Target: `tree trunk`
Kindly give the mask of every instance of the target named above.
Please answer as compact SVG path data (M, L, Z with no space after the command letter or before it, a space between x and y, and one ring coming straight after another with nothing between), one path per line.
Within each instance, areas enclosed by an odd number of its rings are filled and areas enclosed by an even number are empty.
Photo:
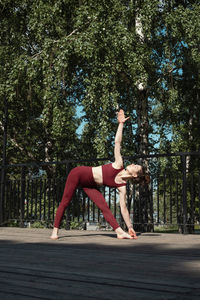
M143 74L140 79L136 83L138 91L137 98L137 105L136 109L137 117L137 125L138 125L136 137L137 149L137 153L143 155L148 155L149 151L148 150L149 145L148 140L149 129L148 114L148 106L147 83L147 77ZM152 213L153 215L153 206L151 194L150 190L150 186L136 186L136 196L135 198L136 202L134 216L135 230L144 232L153 231L153 226L152 222L153 218ZM144 42L144 35L139 9L136 15L135 22L135 26L136 34L138 35L140 43L143 44ZM149 172L148 160L143 158L142 161L138 161L138 164L142 164Z
M153 232L154 228L152 223L153 219L153 206L151 194L151 188L149 184L144 186L136 186L136 203L137 201L136 208L134 214L134 222L136 223L135 228L137 231L148 232ZM137 107L137 122L138 126L137 133L137 153L144 155L148 155L149 151L148 150L149 143L148 142L149 127L148 116L148 98L146 90L139 90L137 100L138 98ZM148 160L144 158L137 163L145 166L146 170L149 171L149 167Z

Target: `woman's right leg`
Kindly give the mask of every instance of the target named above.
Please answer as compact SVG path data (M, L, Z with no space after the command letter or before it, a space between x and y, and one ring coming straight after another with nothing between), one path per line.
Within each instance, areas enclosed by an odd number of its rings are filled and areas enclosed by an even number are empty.
M71 171L68 176L65 187L63 195L62 200L57 210L54 223L54 228L51 237L53 239L57 239L58 237L58 229L60 225L60 223L63 217L64 212L67 206L69 205L73 195L76 189L79 185L82 186L86 186L94 184L94 182L92 172L92 167L84 166L80 166L71 170Z
M54 228L51 237L53 239L57 239L58 237L58 231L62 218L63 218L64 212L68 205L69 205L73 195L79 183L79 172L78 168L74 168L69 174L67 178L63 195L62 199L57 210L54 222Z

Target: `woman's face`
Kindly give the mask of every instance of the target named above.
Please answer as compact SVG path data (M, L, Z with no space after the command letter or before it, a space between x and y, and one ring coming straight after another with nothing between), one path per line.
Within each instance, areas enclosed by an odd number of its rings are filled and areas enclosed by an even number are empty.
M134 177L139 177L137 176L142 175L143 172L142 167L141 165L131 164L130 166L129 164L126 168L126 169L130 175L132 175Z

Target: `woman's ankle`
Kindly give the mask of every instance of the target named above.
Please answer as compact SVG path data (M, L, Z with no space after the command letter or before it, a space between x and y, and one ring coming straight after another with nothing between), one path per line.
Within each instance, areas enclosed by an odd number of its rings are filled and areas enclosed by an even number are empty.
M55 227L54 227L51 235L51 239L58 239L58 233L59 229Z
M116 234L120 234L124 233L123 229L120 227L119 227L115 230Z
M58 235L59 228L55 227L54 226L52 233L52 235Z

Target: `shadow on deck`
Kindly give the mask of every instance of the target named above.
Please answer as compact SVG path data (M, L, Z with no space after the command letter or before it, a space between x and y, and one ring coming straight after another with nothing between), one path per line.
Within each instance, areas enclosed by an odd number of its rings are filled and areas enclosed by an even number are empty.
M52 242L49 238L51 230L45 229L0 228L0 298L4 300L55 299L61 300L66 299L125 299L157 299L161 300L174 299L200 299L200 235L158 234L141 234L137 240L118 240L113 232L75 231L60 230L61 239Z

